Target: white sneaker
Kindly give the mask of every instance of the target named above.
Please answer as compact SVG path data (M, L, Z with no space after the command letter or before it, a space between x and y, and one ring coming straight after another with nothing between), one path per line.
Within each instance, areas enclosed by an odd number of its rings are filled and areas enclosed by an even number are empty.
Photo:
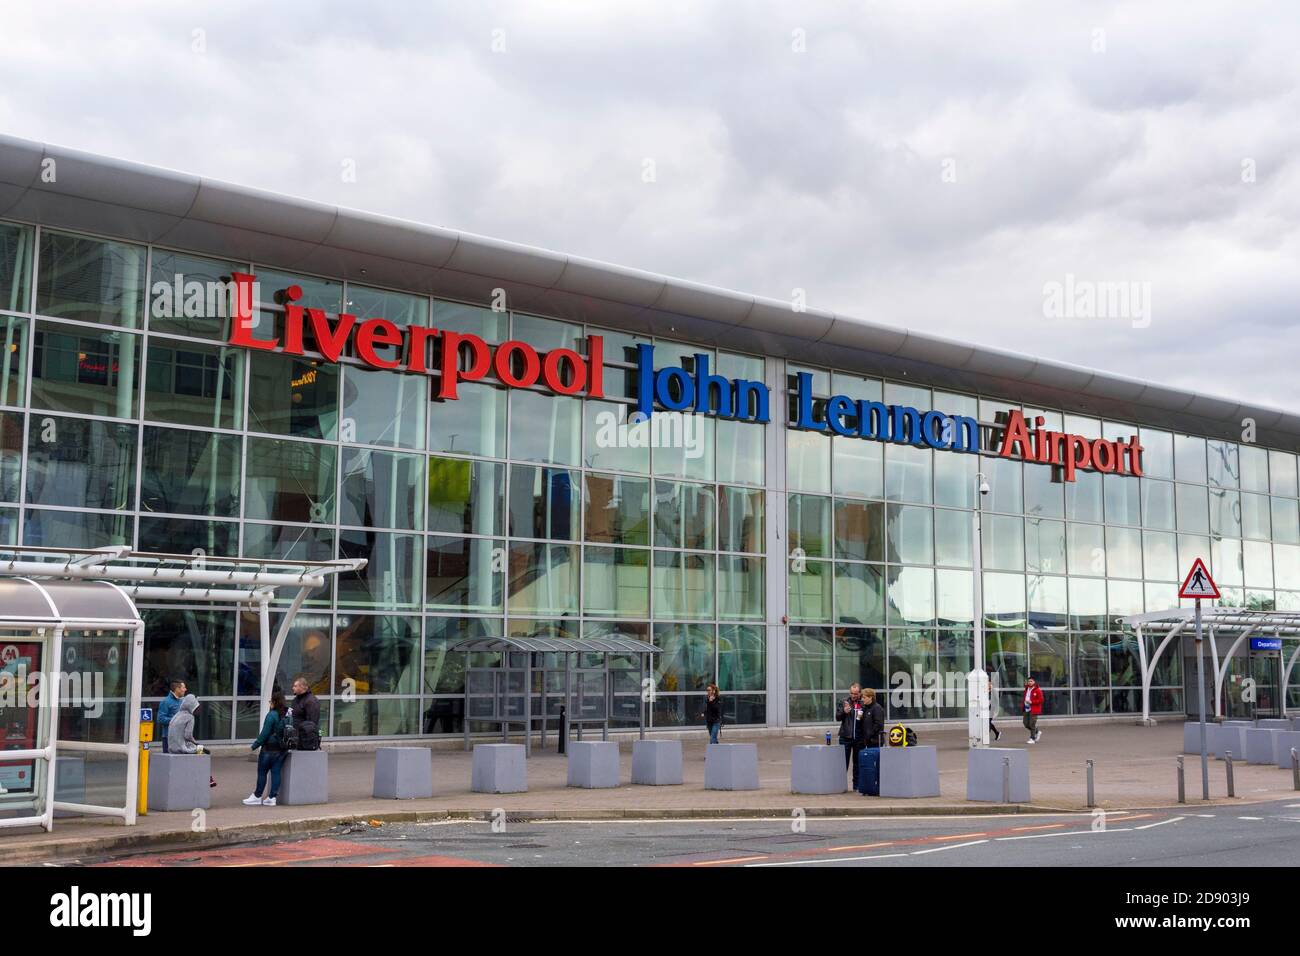
M1032 736L1027 740L1027 744L1031 745L1035 743L1037 738Z
M255 794L252 794L241 802L245 805L259 805L263 802L262 799Z
M260 801L263 806L270 806L272 807L277 805L277 799L274 797L269 797Z
M1036 742L1041 739L1042 734L1041 730L1036 733L1036 734L1034 738L1034 742Z

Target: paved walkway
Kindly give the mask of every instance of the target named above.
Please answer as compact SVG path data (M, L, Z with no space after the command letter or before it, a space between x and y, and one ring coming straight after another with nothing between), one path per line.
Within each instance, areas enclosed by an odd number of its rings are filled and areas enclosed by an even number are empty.
M103 819L77 818L56 821L54 831L0 829L0 862L90 856L99 848L229 842L325 829L342 821L371 819L434 819L450 815L484 817L499 808L516 818L549 818L787 816L797 808L811 815L1023 813L1027 809L1074 811L1086 810L1086 759L1094 759L1097 804L1104 809L1133 809L1176 804L1175 757L1182 745L1182 724L1172 720L1152 729L1125 723L1044 725L1042 742L1030 748L1032 803L1018 808L965 801L966 755L964 728L923 729L921 743L938 745L941 797L910 800L865 798L853 793L827 796L793 795L788 788L792 745L823 742L824 735L745 737L743 733L724 734L724 741L752 740L758 745L760 790L744 792L707 791L703 787L705 735L684 741L685 785L668 787L622 786L616 789L586 790L566 787L566 759L553 751L535 752L528 765L530 791L499 796L469 792L470 755L462 751L433 751L435 795L429 799L405 801L375 800L371 795L374 756L370 753L333 753L330 758L330 805L293 807L244 807L240 802L252 790L256 765L245 757L214 758L215 789L200 832L193 832L190 812L150 813L129 829ZM1237 802L1284 798L1293 791L1290 771L1235 764ZM1188 756L1187 789L1190 805L1201 804L1199 759ZM1226 800L1225 764L1211 761L1211 803ZM1000 746L1024 747L1024 731L1017 725L1007 725ZM620 741L622 780L630 779L631 738Z

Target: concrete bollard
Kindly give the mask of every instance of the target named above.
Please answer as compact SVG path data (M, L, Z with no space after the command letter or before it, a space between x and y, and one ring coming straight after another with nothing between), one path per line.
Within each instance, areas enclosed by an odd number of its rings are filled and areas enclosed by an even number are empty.
M1181 755L1177 755L1177 782L1178 804L1186 804L1185 787L1185 774L1184 757Z
M1087 773L1087 807L1091 808L1095 806L1094 777L1094 762L1091 758L1086 761Z
M1234 772L1233 758L1231 750L1225 750L1224 755L1227 785L1227 793L1228 797L1235 797Z

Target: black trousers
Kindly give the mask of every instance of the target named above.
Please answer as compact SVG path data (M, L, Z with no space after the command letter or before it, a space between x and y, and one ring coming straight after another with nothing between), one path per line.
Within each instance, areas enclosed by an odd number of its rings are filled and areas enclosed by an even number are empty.
M852 772L852 786L856 788L859 775L859 764L861 751L861 747L855 744L843 744L845 752L846 770L851 766Z

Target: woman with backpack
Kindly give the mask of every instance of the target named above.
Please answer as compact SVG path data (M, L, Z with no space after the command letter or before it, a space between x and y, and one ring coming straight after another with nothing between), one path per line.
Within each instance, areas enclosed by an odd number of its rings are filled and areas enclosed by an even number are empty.
M256 787L252 794L242 801L245 805L276 806L283 762L286 755L284 745L285 713L287 709L283 693L277 689L271 697L270 704L259 737L249 746L254 750L261 748L258 759ZM268 773L270 777L270 794L264 799L260 796L266 786Z

